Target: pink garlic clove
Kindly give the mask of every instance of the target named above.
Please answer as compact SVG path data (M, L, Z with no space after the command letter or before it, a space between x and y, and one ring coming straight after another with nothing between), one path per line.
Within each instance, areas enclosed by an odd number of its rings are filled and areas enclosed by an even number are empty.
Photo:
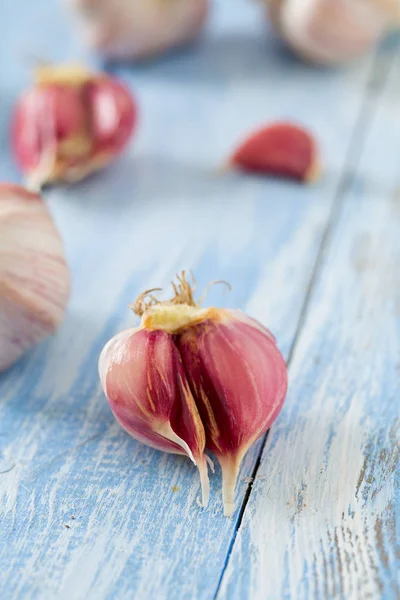
M89 107L91 130L97 154L111 155L113 156L122 151L129 141L137 118L137 109L132 110L132 99L124 85L116 79L105 76L97 78L88 84L84 93Z
M220 462L223 473L223 497L226 516L232 516L234 509L234 490L241 462L249 447L269 429L281 410L287 390L287 372L285 362L275 343L273 336L259 324L239 311L219 310L215 317L187 328L179 336L178 347L182 357L185 369L206 433L206 448L212 451Z
M137 114L136 107L128 89L120 81L103 74L94 74L78 66L70 65L46 66L37 69L35 86L22 95L17 104L13 121L12 138L14 155L26 177L28 186L34 190L45 184L60 181L72 182L79 180L111 163L121 152L128 143L135 127Z
M288 122L276 122L260 128L247 138L234 152L229 162L230 166L247 172L288 178L307 183L315 182L320 173L320 167L319 154L316 142L311 133L301 126Z
M69 271L64 257L61 239L48 211L40 196L28 192L20 186L5 184L0 184L0 371L9 367L29 348L54 333L64 316L69 295L70 285Z
M208 11L208 0L70 0L70 4L79 17L84 36L88 44L107 57L120 59L139 60L160 53L189 42L197 36L203 27Z
M205 437L204 429L188 384L178 351L171 336L163 330L150 331L143 329L133 329L122 333L113 338L103 349L99 363L99 370L102 386L115 416L124 429L136 439L159 450L177 454L187 455L199 469L202 488L202 505L207 506L209 495L209 486L206 460L204 455Z

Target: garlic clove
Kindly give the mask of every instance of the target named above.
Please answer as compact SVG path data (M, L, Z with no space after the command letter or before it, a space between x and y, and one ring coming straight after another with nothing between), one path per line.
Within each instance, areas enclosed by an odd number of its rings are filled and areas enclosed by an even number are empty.
M292 179L303 182L312 183L317 179L320 173L320 164L317 145L312 135L305 129L289 122L277 122L261 128L246 139L233 154L229 164L233 167L244 171Z
M125 331L116 336L104 347L99 362L99 370L102 386L115 416L124 429L136 439L159 450L177 454L187 455L199 469L202 488L202 504L206 507L209 497L209 487L207 471L207 463L204 455L205 433L177 349L171 336L163 330L148 331L142 328Z
M275 343L273 336L265 333L264 328L238 311L219 311L219 321L207 320L182 330L177 343L185 369L206 433L206 448L212 451L220 462L223 473L223 494L225 515L232 516L234 508L234 489L241 462L249 447L266 432L281 410L287 389L287 372L285 362Z
M197 36L204 24L208 10L208 0L115 0L111 1L97 0L72 0L71 6L80 18L83 32L87 43L107 57L113 58L138 60L164 52L171 48L187 43Z
M20 186L5 184L0 184L0 371L9 367L29 348L54 333L64 316L70 289L70 274L64 257L61 239L48 211L40 196L28 192Z
M295 51L308 60L318 63L330 65L343 63L356 59L372 49L392 24L395 14L391 0L305 0L301 2L297 0L266 0L268 5L270 18L278 32Z

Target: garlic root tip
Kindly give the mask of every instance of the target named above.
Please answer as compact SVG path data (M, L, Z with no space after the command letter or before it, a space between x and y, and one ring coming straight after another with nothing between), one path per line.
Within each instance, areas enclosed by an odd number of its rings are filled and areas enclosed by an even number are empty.
M229 518L232 517L235 511L235 505L233 501L232 503L224 501L224 516Z
M223 481L223 487L222 491L224 510L224 514L227 518L233 516L235 509L235 488L239 472L241 461L241 457L235 456L228 457L218 457L222 469Z
M214 463L211 458L207 455L205 455L205 458L207 463L210 468L210 469L213 474L215 473L215 468Z
M202 493L202 497L200 507L204 508L208 505L210 493L210 487L208 473L207 462L204 458L202 461L198 461L198 467L200 475L200 480Z

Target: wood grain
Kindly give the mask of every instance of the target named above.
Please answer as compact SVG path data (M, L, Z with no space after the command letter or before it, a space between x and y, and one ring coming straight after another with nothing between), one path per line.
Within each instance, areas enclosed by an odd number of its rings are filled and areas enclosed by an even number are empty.
M76 187L52 191L46 196L66 243L74 284L68 318L55 338L34 351L0 379L0 533L6 543L0 545L0 586L3 598L43 599L213 598L237 529L239 509L232 521L222 517L219 471L212 479L212 504L206 512L196 506L199 486L195 470L188 461L152 451L129 438L114 421L98 384L97 359L103 344L116 332L135 322L127 307L140 291L154 285L166 286L176 271L186 267L195 271L200 287L216 277L230 280L234 292L228 297L215 290L209 302L243 308L272 328L285 355L289 355L322 242L346 177L363 142L359 134L368 130L370 112L365 113L365 92L376 73L370 60L343 72L320 72L287 56L271 37L265 42L257 7L247 2L226 3L217 1L211 29L201 45L148 67L117 69L137 95L142 110L139 134L125 157L105 173ZM232 174L221 175L215 172L241 137L259 123L281 117L292 117L315 131L327 169L323 181L311 188ZM56 4L37 0L32 20L45 34L38 36L28 19L11 34L3 19L0 24L1 56L16 57L21 50L62 59L83 56ZM3 61L1 127L6 130L13 99L27 79L26 63ZM245 599L249 590L235 561L245 558L251 547L240 541L233 555L226 585L234 598L237 584ZM322 522L320 530L325 544L316 557L334 574L335 533ZM260 443L246 456L237 495L238 508L243 502L260 449ZM306 509L296 494L319 501L307 479L299 477L291 483L302 515ZM258 547L253 542L251 581L256 582L265 539ZM370 456L379 456L385 448L389 470L394 463L388 436L381 447L370 446ZM17 177L8 154L2 149L1 177ZM245 514L269 514L270 498L250 505ZM16 23L25 3L7 3L7 21ZM382 514L380 523L368 533L386 540L387 517ZM279 542L292 522L276 504L276 520L282 519ZM285 416L275 431L273 444L285 443ZM369 460L358 488L362 496L371 477ZM291 472L294 456L287 454L278 467ZM279 563L276 578L285 587L286 563ZM323 348L333 331L321 328L318 342ZM334 264L331 287L338 292L339 263ZM390 361L396 348L394 339L381 359ZM314 448L299 444L295 461ZM321 441L308 430L312 441L317 455ZM360 450L355 461L361 474L364 453ZM318 430L322 414L316 410L313 417ZM382 549L390 566L393 550ZM301 389L301 379L295 379L292 390ZM264 522L258 518L256 527L265 532ZM329 318L328 305L318 321ZM339 378L335 389L343 403ZM246 525L238 540L244 539L250 527ZM254 502L259 498L259 475ZM385 437L387 419L380 426ZM326 584L337 585L334 576ZM373 379L378 388L384 380ZM376 221L383 226L384 214ZM357 221L355 210L348 215Z
M399 173L396 152L400 135L398 72L399 60L394 65L362 157L361 165L346 193L338 224L329 240L290 367L291 389L285 409L270 434L243 521L224 578L219 598L375 598L396 599L400 597L400 291L399 265L400 249Z

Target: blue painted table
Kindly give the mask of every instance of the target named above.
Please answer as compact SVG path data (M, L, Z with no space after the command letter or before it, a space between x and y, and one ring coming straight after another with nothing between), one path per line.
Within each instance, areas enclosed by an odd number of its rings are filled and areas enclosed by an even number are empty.
M117 71L136 92L141 108L141 129L125 157L104 173L74 188L50 190L46 197L64 238L73 277L73 292L67 318L57 335L0 377L0 587L2 600L214 599L400 598L400 283L399 279L400 237L399 149L400 56L393 42L350 69L326 72L301 64L286 54L272 37L264 37L257 7L249 2L216 0L210 28L201 44L151 65ZM244 460L237 491L237 510L232 520L222 516L220 471L212 477L212 501L207 511L198 508L199 477L188 460L158 453L132 440L115 422L99 387L96 364L101 347L112 335L136 321L126 306L146 287L165 286L181 268L193 268L200 286L217 277L230 281L234 289L230 297L215 289L209 302L243 308L273 330L289 363L290 390L285 408L267 438L257 443ZM60 6L49 0L4 0L0 14L0 93L1 179L19 180L8 151L8 126L13 99L28 82L29 57L42 56L60 60L85 57ZM234 174L218 175L214 172L244 133L260 123L282 117L295 118L316 132L326 165L323 179L312 188Z

